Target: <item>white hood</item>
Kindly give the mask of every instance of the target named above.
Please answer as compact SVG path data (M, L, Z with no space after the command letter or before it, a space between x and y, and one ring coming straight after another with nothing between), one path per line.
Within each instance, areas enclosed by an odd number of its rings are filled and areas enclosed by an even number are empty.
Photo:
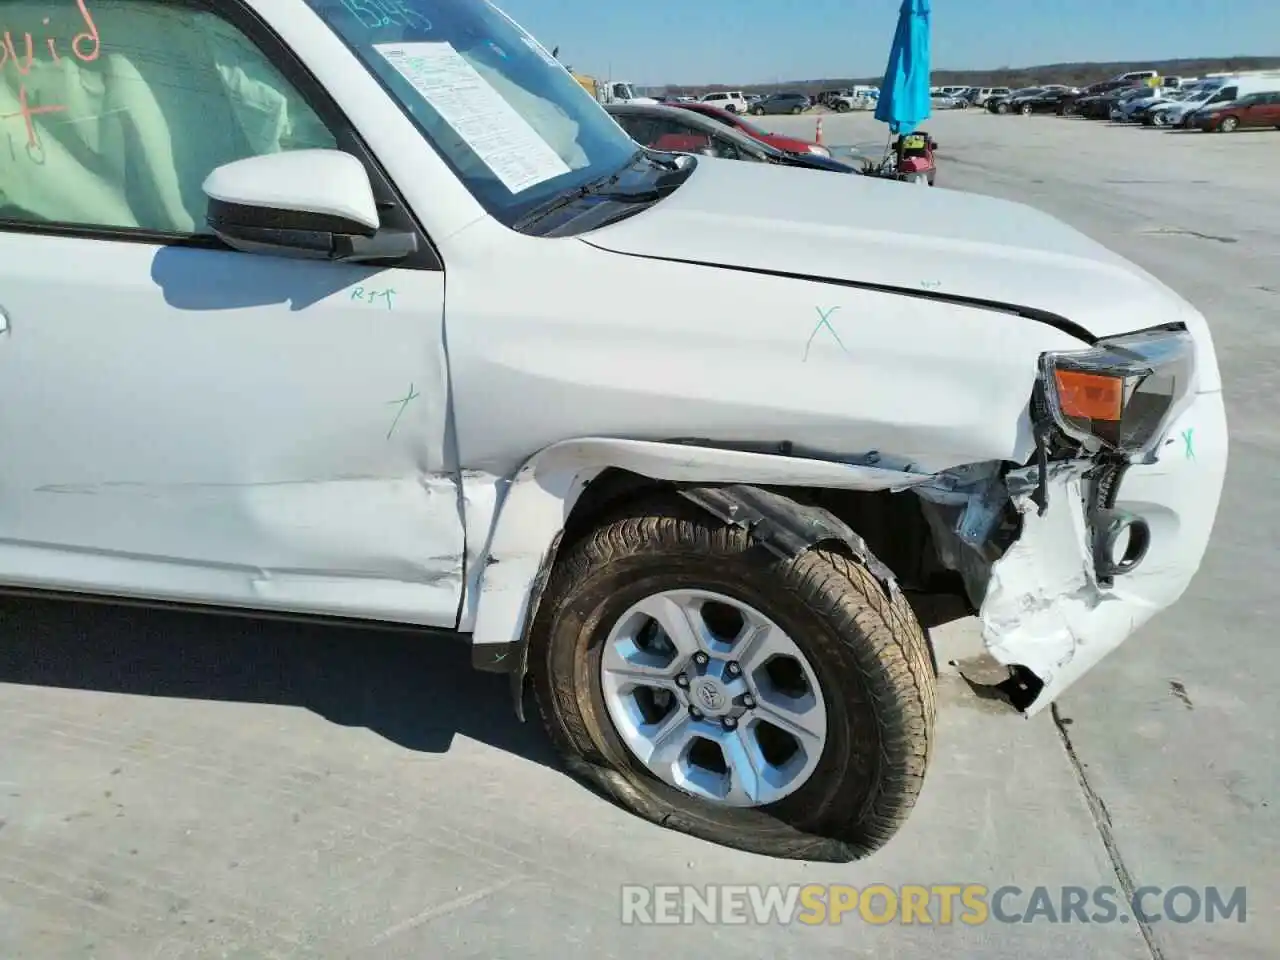
M1217 370L1203 318L1174 292L1136 266L1062 222L1029 206L973 194L936 188L920 189L892 180L700 157L697 169L679 189L643 213L591 233L586 242L614 252L901 288L907 291L995 302L1057 314L1100 339L1176 321L1185 322L1209 353L1202 368L1216 382Z

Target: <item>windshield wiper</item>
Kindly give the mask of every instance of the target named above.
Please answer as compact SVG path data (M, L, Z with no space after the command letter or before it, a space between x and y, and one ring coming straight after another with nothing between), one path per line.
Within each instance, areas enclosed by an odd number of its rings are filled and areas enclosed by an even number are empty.
M623 202L641 202L651 199L657 199L653 191L620 191L609 194L608 189L619 182L623 173L643 157L647 156L644 150L639 150L614 173L597 179L579 187L574 188L554 197L546 203L536 208L514 223L512 228L519 231L576 202L589 196L603 196Z
M656 202L679 186L692 171L692 164L687 168L676 160L669 160L655 156L646 149L640 148L614 173L560 194L526 214L512 225L513 229L520 231L571 205L589 197L597 197L610 202L626 204L642 204ZM620 190L610 189L618 184L626 172L643 163L661 171L650 186L642 189Z

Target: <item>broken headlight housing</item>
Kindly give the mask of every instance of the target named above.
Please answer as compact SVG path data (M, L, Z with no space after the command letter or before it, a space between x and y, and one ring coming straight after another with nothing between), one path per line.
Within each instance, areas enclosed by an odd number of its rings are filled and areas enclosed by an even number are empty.
M1045 353L1041 358L1043 394L1050 417L1062 432L1092 451L1109 451L1131 458L1150 458L1174 419L1184 411L1194 395L1195 347L1192 335L1183 328L1145 331L1099 341L1093 349Z

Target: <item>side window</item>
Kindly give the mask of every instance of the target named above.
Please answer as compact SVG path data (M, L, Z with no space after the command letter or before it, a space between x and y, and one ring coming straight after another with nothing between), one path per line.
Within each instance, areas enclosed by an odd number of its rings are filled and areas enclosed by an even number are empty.
M713 140L712 145L715 150L716 156L720 158L734 160L751 159L748 157L744 157L738 146L727 138L717 136Z
M697 152L706 148L711 144L710 137L700 128L664 118L654 122L653 135L658 141L669 145L667 148L684 152Z
M115 0L90 9L89 4L51 4L44 0L10 0L4 4L8 68L0 74L0 157L0 219L182 234L208 234L202 182L215 167L234 160L288 150L337 147L335 137L258 47L228 22L199 6L168 0ZM9 52L8 38L13 37L17 54Z
M642 145L651 146L657 141L657 135L655 129L655 122L651 119L638 116L626 116L617 118L624 129L631 138Z
M1213 103L1220 102L1227 102L1234 101L1238 96L1238 87L1232 86L1224 88L1214 95L1209 102Z

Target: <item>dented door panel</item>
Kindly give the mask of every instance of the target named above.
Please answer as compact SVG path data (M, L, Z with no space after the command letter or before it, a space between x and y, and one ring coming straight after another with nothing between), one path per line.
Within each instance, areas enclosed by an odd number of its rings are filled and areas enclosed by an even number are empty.
M61 237L7 234L0 281L12 328L0 350L0 433L5 449L0 475L0 581L10 584L454 626L462 587L463 538L453 453L446 443L447 375L442 345L443 274L437 271L376 269L218 251ZM66 263L77 263L76 283L65 283Z

